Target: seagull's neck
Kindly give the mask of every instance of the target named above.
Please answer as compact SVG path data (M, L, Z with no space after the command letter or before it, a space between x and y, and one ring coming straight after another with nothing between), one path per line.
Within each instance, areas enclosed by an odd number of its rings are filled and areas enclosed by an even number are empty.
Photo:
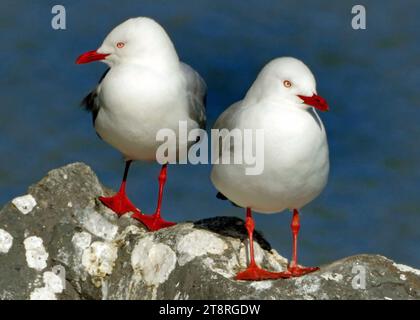
M271 96L257 97L252 95L245 98L242 103L242 107L247 108L253 108L260 109L268 106L268 110L277 110L281 109L284 112L289 112L297 114L300 114L305 117L307 112L315 113L317 112L311 107L306 106L306 105L301 103L297 103L289 99L279 96Z
M267 104L280 105L284 105L292 107L293 107L297 106L295 102L282 96L281 96L274 94L265 94L262 92L258 92L252 91L250 90L245 97L243 101L245 105L256 105L262 103Z
M138 56L131 58L126 58L113 66L124 65L132 65L143 66L152 69L169 72L175 70L179 67L179 60L177 55L170 55L163 53L158 53L154 55L144 54L139 54Z

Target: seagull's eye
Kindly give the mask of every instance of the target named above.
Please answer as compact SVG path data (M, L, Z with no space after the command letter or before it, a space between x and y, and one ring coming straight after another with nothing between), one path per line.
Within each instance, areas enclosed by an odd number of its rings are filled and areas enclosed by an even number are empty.
M283 83L283 84L286 88L290 88L292 85L292 84L289 80L285 80Z
M116 46L118 46L116 47L120 49L123 48L125 45L125 43L121 42L118 42Z

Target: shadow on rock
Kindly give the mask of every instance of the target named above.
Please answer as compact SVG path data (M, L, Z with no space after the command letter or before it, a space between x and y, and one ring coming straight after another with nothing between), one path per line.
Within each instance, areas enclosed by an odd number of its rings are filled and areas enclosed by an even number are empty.
M193 223L195 228L200 229L208 230L221 235L229 237L238 238L243 241L249 238L243 220L237 217L219 216L200 220ZM269 251L272 249L271 245L265 240L261 232L254 230L254 240L259 244L261 248Z

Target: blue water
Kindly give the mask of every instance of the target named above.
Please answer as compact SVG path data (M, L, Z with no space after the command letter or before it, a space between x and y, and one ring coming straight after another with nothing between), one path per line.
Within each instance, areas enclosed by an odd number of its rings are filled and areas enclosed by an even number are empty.
M0 203L5 203L17 195L25 193L27 186L44 176L48 170L75 161L82 161L90 165L106 185L118 188L124 164L118 152L96 137L89 116L78 108L79 101L94 85L105 68L103 64L76 66L73 61L82 52L97 48L111 28L128 17L144 15L154 17L165 27L173 40L181 58L199 71L206 80L209 88L208 115L210 125L227 106L242 97L262 66L272 58L285 55L295 56L305 61L316 75L319 93L329 101L331 112L321 115L327 129L330 144L331 170L329 182L323 194L303 210L300 247L301 263L320 264L356 253L379 253L420 268L420 167L420 106L418 93L420 81L420 1L366 1L367 30L355 31L351 27L353 1L214 1L99 1L60 1L67 10L67 31L56 31L51 28L51 8L57 1L21 1L1 0L0 5L0 88L1 92L0 141ZM243 216L243 211L217 199L209 178L210 166L170 166L164 210L167 219L192 220L219 215ZM154 164L136 164L130 173L128 191L134 202L146 212L152 212L155 206L159 166ZM290 255L290 213L275 215L257 215L257 226L277 249L286 256Z

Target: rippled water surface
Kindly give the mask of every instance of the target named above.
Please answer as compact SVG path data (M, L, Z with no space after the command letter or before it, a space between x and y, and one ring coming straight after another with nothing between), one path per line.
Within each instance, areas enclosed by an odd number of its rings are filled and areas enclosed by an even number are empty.
M272 58L285 55L295 56L305 61L316 75L319 93L329 100L331 112L321 115L327 129L330 144L331 172L328 186L321 196L303 210L300 254L305 264L320 264L356 253L379 253L420 268L420 170L419 128L420 114L419 94L420 76L420 3L416 1L367 1L367 30L356 31L351 28L351 1L140 1L60 1L67 8L67 31L54 31L50 26L52 1L19 1L1 0L0 5L0 87L1 93L0 114L0 202L5 203L16 195L25 193L27 186L44 176L48 170L75 161L82 161L90 165L106 185L117 189L123 167L121 155L96 137L89 116L78 108L79 101L93 86L106 67L100 63L77 67L73 61L82 52L96 48L112 27L128 17L144 15L154 17L164 26L172 38L181 58L196 68L206 80L209 88L208 107L209 125L231 103L242 97L262 66ZM210 166L171 166L164 205L165 217L176 220L191 220L218 215L243 215L243 211L215 198L215 192L209 180ZM129 179L129 195L146 213L154 210L159 166L154 164L135 164ZM290 213L276 215L257 215L257 226L281 253L290 255Z

